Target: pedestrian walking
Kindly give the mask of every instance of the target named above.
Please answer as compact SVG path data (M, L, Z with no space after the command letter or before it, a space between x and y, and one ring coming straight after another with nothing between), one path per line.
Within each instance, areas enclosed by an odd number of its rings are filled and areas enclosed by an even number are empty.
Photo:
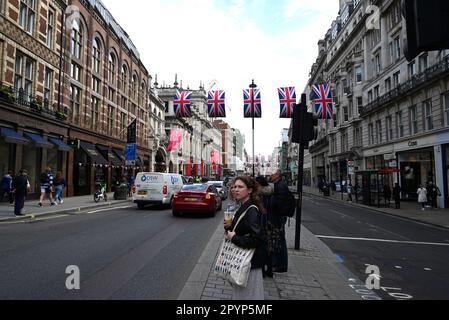
M258 186L255 180L250 177L240 176L235 179L233 195L236 201L242 204L235 214L231 224L224 222L224 226L226 231L225 238L230 241L236 246L247 249L256 249L251 261L251 269L246 287L232 285L233 291L233 300L264 300L263 278L262 269L264 263L262 226L261 225L263 210L263 206L258 194ZM233 230L240 217L246 210L246 213L233 232L227 230ZM249 207L254 205L258 208L253 207Z
M433 208L438 208L438 202L437 204L438 196L441 196L441 193L438 187L431 181L430 180L429 185L428 192L430 200L430 206Z
M55 202L61 204L63 203L62 194L63 190L67 187L67 185L66 181L62 175L62 172L58 171L54 179L55 197Z
M280 273L287 272L288 268L288 254L285 233L285 226L287 221L287 217L282 215L281 214L283 206L287 203L290 191L285 183L282 179L281 171L278 170L271 176L271 180L274 184L274 192L272 198L272 208L273 214L272 216L275 227L280 230L279 241L279 249L273 257L273 272Z
M47 167L45 171L41 174L40 179L40 193L39 206L42 207L43 205L43 201L46 195L49 197L51 207L52 206L56 204L53 200L53 194L52 194L54 186L54 177L51 171L51 167Z
M400 204L401 190L401 186L400 188L399 183L395 183L395 187L393 189L393 195L395 202L395 207L396 209L400 209Z
M421 185L420 185L417 191L418 197L418 201L421 205L421 210L425 210L425 208L427 201L427 192L426 188L425 188Z
M7 174L4 175L1 180L0 185L0 202L3 202L3 197L7 197L10 204L12 205L14 202L14 194L12 191L13 176L13 172L12 170L8 170Z
M391 190L389 185L388 184L384 184L383 188L383 192L385 204L386 204L390 205L391 197Z
M19 175L13 180L12 187L15 196L15 200L14 213L17 216L22 216L23 214L23 210L25 201L27 194L30 190L30 186L27 177L28 172L24 169L23 169L19 171Z
M271 203L274 190L272 186L270 186L267 180L264 176L258 176L256 180L260 187L259 194L263 204L265 211L263 216L262 214L262 229L264 237L265 261L263 269L263 277L273 277L273 257L278 250L279 246L279 239L280 229L276 228L273 217L273 213Z
M349 182L348 186L347 187L347 192L348 198L347 196L347 201L351 201L352 203L353 199L352 197L353 189L352 182Z

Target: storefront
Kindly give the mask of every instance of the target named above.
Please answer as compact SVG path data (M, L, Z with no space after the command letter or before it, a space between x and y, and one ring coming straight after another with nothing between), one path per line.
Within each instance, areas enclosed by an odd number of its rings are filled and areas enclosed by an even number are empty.
M402 193L402 200L417 200L417 190L420 185L425 186L429 181L435 182L435 155L433 147L398 153L399 166L400 170L400 178Z
M393 175L398 173L401 170L393 168L383 168L375 170L369 170L356 172L356 182L354 186L356 193L355 199L358 203L362 203L365 205L381 207L384 206L389 206L389 201L384 196L384 192L387 187L390 189L390 196L393 189Z
M14 129L5 127L0 127L0 170L0 174L2 175L6 174L8 170L13 170L15 175L21 169L16 167L16 148L17 144L23 145L28 143L29 141L23 137L20 133L16 132Z

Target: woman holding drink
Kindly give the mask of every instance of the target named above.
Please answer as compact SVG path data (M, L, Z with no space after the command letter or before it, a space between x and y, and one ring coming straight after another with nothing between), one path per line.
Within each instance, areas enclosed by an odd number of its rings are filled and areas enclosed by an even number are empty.
M246 287L241 287L233 285L233 300L264 300L262 269L264 263L263 244L263 238L261 224L261 220L264 209L258 196L257 197L258 185L252 178L245 176L235 178L233 189L231 186L231 196L241 205L235 214L234 219L230 220L230 216L225 215L224 227L226 231L225 238L229 240L235 245L246 249L255 248L255 252L251 262L251 269ZM245 214L235 230L234 229L236 223L242 214Z

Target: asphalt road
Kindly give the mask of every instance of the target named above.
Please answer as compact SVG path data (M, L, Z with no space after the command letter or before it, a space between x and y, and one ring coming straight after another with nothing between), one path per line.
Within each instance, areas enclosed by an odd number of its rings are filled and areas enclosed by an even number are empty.
M214 219L190 215L174 218L169 210L158 207L139 210L133 205L127 208L111 209L68 216L53 216L32 223L0 224L0 299L126 299L141 300L176 299L192 271L214 231L222 220L222 213L218 211ZM67 290L66 281L70 288L76 285L77 270L79 270L80 290ZM70 265L77 267L67 269Z
M337 256L337 260L343 263L364 282L368 278L367 265L377 266L380 272L380 288L372 290L383 299L407 300L412 299L449 299L449 230L431 226L370 210L311 196L305 196L303 203L303 225L327 244ZM370 283L375 284L374 278L370 278Z

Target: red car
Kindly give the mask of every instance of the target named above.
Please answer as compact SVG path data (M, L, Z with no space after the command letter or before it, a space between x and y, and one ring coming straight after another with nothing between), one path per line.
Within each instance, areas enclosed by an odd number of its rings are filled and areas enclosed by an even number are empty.
M173 216L179 216L180 213L204 213L212 217L214 217L217 210L221 210L222 206L222 201L216 189L213 185L201 184L192 184L190 185L184 185L178 193L175 193L172 206L172 210Z

